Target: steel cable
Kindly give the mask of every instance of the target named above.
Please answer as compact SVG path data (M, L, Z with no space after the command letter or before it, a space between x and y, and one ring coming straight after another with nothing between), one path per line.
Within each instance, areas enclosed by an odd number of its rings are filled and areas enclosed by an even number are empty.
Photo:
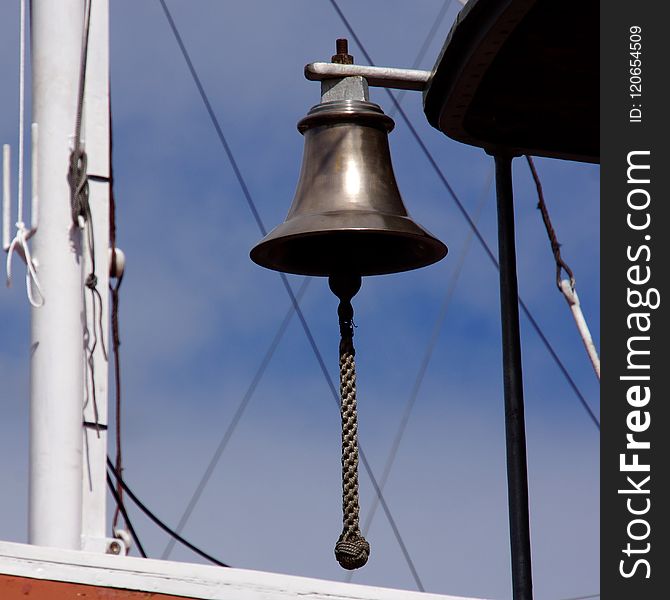
M211 105L170 12L164 0L159 0L197 88L201 97L242 190L248 205L260 230L264 236L267 232L244 179ZM423 586L388 506L382 495L376 479L363 451L359 444L360 459L370 479L401 550L419 589L423 591ZM309 327L300 308L294 293L285 274L280 272L281 280L289 296L313 351L333 396L339 407L339 401L337 392Z
M272 359L277 348L295 312L293 305L291 304L250 383L219 443L212 456L176 527L176 532L180 534L183 530L201 497L213 473L241 419L254 393ZM164 560L168 558L175 544L175 540L171 539L166 546L161 557ZM311 279L305 278L297 294L297 300L301 299L306 291Z
M231 567L229 565L220 561L191 543L178 534L155 515L134 493L116 470L113 463L109 457L107 457L107 464L108 470L114 477L121 486L127 495L146 516L160 528L195 553L216 565L223 567Z
M109 490L116 503L117 509L121 514L132 538L137 546L138 551L143 558L148 558L148 557L130 520L125 506L117 488L114 484L108 471L106 478ZM122 489L120 484L117 480L117 486Z
M426 373L441 330L444 322L463 267L473 239L473 233L470 231L458 258L443 302L418 370L413 386L388 454L379 483L380 489L384 490L389 478L399 449ZM487 178L486 184L477 207L475 218L478 219L488 195L493 179L493 168ZM375 497L367 515L363 528L363 534L367 535L374 519L379 503L377 497ZM354 573L348 573L345 580L350 582Z

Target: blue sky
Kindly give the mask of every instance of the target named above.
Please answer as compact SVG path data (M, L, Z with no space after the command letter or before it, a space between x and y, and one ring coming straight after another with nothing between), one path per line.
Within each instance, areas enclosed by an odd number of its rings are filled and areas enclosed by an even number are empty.
M157 0L111 2L111 58L118 241L128 257L121 301L121 319L126 479L139 496L169 524L177 522L288 309L290 303L278 276L251 263L247 253L261 237ZM503 599L511 597L510 586L498 286L497 273L400 118L389 138L396 176L410 214L449 246L450 254L439 264L411 273L367 278L355 300L360 442L379 478L458 263L463 266L384 495L427 591ZM189 539L234 566L333 579L344 578L331 553L340 530L339 413L297 318L293 319L183 534ZM311 0L226 2L169 0L170 8L267 228L282 222L292 199L302 155L302 138L294 125L319 99L319 85L303 79L305 63L331 58L335 39L347 33L329 2ZM599 433L524 316L522 326L535 591L537 600L554 600L599 592ZM0 292L0 479L0 539L26 541L29 311L17 262L17 286ZM520 293L594 412L599 415L599 388L564 300L555 288L553 260L525 160L514 163ZM599 167L538 158L537 165L565 259L575 271L582 306L597 344L599 339ZM418 2L341 0L340 5L377 65L411 66L444 3L440 0ZM419 93L407 93L402 106L493 249L497 247L494 191L490 183L491 159L480 150L451 141L426 123ZM17 147L18 2L0 4L0 138ZM373 550L368 566L354 576L354 582L412 589L415 584L381 510L367 535ZM333 379L337 380L337 302L322 278L311 282L300 304ZM160 557L168 539L134 510L133 521L150 556ZM420 67L430 69L460 5L454 1ZM373 488L361 472L362 520L373 502ZM373 88L370 98L392 113L385 91ZM174 548L173 560L198 560L186 550ZM359 64L365 60L352 40L349 49ZM291 276L296 290L303 279Z

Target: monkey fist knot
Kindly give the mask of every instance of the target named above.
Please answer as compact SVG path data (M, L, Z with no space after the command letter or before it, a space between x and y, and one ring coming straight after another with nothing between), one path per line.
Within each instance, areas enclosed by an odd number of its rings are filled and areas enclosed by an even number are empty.
M345 539L341 536L335 547L335 555L338 562L342 568L349 570L357 569L363 567L367 562L370 552L370 547L368 542L362 536L358 536Z

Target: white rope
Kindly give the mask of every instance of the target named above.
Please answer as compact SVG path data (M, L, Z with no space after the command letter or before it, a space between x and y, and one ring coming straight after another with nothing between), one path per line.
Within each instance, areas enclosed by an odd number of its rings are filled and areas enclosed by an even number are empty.
M19 147L17 193L18 197L18 210L16 226L17 231L7 250L6 272L7 276L7 286L11 287L12 277L11 267L14 251L26 262L26 286L28 299L33 307L38 308L44 304L44 296L37 275L36 269L29 250L28 241L35 232L35 227L27 229L23 217L24 163L24 145L25 97L25 73L26 43L25 37L26 25L26 0L20 0L20 58L19 81ZM39 294L38 300L33 293L33 283ZM36 202L34 198L33 209L36 213ZM37 133L34 125L33 132L35 138ZM33 224L37 215L33 214ZM4 160L8 165L8 156ZM34 160L32 168L36 167ZM32 142L36 145L36 138Z
M32 233L32 230L28 230L21 221L17 225L17 232L8 249L6 265L7 275L7 286L11 288L11 281L12 277L11 270L11 263L14 250L25 261L27 266L26 273L26 286L28 299L33 307L38 308L44 304L44 297L37 275L36 271L27 242ZM39 299L36 299L33 293L33 283L39 294Z
M17 183L18 191L18 222L23 224L23 192L24 184L23 180L24 160L24 125L25 103L25 38L26 0L21 0L20 19L20 59L19 82L19 147L18 170L18 179Z
M560 290L568 303L584 345L597 377L600 381L600 360L588 326L582 312L579 300L573 280L563 279L560 283Z

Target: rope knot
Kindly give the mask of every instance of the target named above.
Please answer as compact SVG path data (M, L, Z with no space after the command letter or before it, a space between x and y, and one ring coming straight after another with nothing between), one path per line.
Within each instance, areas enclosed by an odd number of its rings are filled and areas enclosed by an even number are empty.
M72 220L75 225L79 225L79 217L87 220L90 214L90 208L88 199L89 193L87 173L87 157L86 153L82 148L78 146L70 153L70 164L68 176L68 180L71 191L71 212Z
M335 555L338 562L343 569L352 570L363 567L367 562L370 552L370 548L369 544L362 535L358 534L348 535L348 536L343 533L336 544L335 549Z
M38 308L44 304L44 297L37 274L35 264L33 261L28 243L29 238L35 233L35 229L26 229L25 225L21 220L16 223L17 231L7 250L6 269L7 277L6 282L8 287L11 287L12 277L12 258L15 253L21 257L26 263L26 285L27 295L30 303L33 307ZM33 293L33 284L39 295L38 300Z
M97 287L98 280L96 275L92 271L87 277L85 281L85 286L89 289L94 291Z

